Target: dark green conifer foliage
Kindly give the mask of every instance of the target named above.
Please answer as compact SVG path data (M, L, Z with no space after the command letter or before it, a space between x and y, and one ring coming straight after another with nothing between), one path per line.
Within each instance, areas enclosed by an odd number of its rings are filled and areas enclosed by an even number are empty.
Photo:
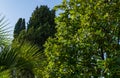
M25 30L25 19L21 18L20 17L15 25L14 32L14 38L18 37L18 36L22 30Z
M26 36L27 40L28 40L33 43L36 44L41 48L44 48L42 47L48 37L53 36L54 36L55 30L55 24L54 20L55 16L55 11L54 10L50 10L48 7L43 5L43 6L38 7L38 5L32 14L32 16L30 18L27 28L28 28L27 31L27 38Z

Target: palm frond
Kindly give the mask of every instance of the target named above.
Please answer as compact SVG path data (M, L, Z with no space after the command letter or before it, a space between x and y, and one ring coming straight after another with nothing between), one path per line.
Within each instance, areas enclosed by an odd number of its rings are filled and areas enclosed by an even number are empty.
M10 46L8 47L4 47L0 53L0 72L7 70L12 68L16 65L17 59L16 59L18 54L17 53L16 51L12 51L10 48Z
M35 53L38 53L39 49L37 46L33 45L28 42L25 41L21 42L17 41L13 41L13 44L9 46L9 40L8 29L6 29L6 25L7 27L8 23L6 23L4 15L1 19L0 17L0 77L2 77L1 73L5 73L10 74L9 70L10 71L13 70L17 71L14 73L21 72L22 69L23 71L23 69L32 71L32 70L34 67L35 59L39 57L39 55Z
M4 45L7 45L9 41L8 28L6 28L9 23L8 24L6 19L5 21L5 16L1 16L0 14L1 19L0 17L0 47Z
M38 53L39 49L36 45L32 45L32 44L26 41L23 41L22 43L18 41L16 40L18 39L14 40L14 42L12 46L13 50L14 48L18 54L17 60L18 59L16 66L15 64L16 69L13 70L16 71L16 75L18 72L19 74L17 75L22 74L26 75L24 74L28 75L29 75L31 74L27 72L31 72L32 75L33 74L33 70L35 67L34 68L37 59L39 58L39 54L35 54Z

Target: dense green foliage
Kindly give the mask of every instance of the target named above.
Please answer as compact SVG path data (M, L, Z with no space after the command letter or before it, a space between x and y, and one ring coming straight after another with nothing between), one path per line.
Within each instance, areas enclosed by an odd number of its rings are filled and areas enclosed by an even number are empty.
M20 18L16 24L15 26L14 33L14 39L11 46L7 46L7 38L5 32L3 28L4 28L4 22L2 23L4 16L0 21L0 49L1 47L0 54L0 77L4 76L4 78L10 76L9 72L11 72L12 78L36 78L34 77L41 78L89 78L93 77L96 78L100 77L111 78L119 78L120 76L120 20L120 7L119 9L120 1L118 0L63 0L63 2L59 5L54 7L54 10L50 10L47 6L42 5L44 6L36 7L36 8L32 14L29 21L27 25L27 29L25 29L25 19ZM55 19L55 14L55 10L59 10L61 10L61 12ZM5 74L5 76L3 75L1 74Z
M119 9L120 1L118 0L110 0L106 2L105 1L105 0L78 0L63 0L63 3L55 8L63 10L62 11L62 13L56 18L57 28L57 33L55 34L55 38L49 38L45 45L46 49L45 52L48 57L48 61L47 72L46 77L53 78L53 77L58 78L56 77L65 78L79 78L83 77L87 78L91 76L97 77L104 76L109 76L107 75L108 73L110 77L119 76L119 72L120 72L119 68L120 63L119 58L120 54L119 53L119 47L120 47L119 43L120 29L119 31L120 19L120 13Z

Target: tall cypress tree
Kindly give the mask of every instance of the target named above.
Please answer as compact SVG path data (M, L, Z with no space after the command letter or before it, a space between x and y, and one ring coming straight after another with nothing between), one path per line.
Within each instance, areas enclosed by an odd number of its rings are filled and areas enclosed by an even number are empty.
M18 37L18 36L22 30L25 30L25 19L21 18L20 17L15 25L14 32L14 38Z
M55 11L54 10L50 10L47 6L41 5L43 6L38 7L38 5L32 14L32 16L31 16L29 21L28 24L27 29L28 27L27 32L28 34L26 38L28 38L26 39L33 43L38 45L42 50L43 46L43 45L48 37L53 36L54 36L55 30L55 24L54 20L55 16Z

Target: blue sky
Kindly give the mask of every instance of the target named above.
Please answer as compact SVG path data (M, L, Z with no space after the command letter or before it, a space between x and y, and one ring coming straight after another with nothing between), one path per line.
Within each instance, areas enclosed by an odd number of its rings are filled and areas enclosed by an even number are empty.
M52 8L56 5L60 4L62 1L63 0L0 0L0 14L4 15L5 17L6 15L6 20L7 18L9 23L11 23L9 25L12 29L13 31L14 26L18 19L19 18L21 17L26 19L26 23L29 19L29 18L31 15L33 11L36 7L36 6L45 5L46 5L50 8Z

